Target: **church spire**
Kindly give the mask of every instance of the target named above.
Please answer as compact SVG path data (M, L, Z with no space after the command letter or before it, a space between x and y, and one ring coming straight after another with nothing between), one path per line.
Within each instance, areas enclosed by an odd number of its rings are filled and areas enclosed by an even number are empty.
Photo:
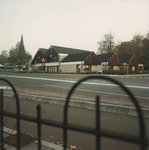
M22 33L21 38L20 46L24 46L23 38L23 34Z

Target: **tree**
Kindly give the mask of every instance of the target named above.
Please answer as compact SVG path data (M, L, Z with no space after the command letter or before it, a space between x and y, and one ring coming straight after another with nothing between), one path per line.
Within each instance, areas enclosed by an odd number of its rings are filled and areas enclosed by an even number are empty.
M7 62L8 60L8 52L5 50L4 49L1 53L0 58L0 63L3 64Z
M132 54L131 49L132 45L130 41L125 41L127 42L123 42L116 46L116 51L118 55L123 55Z
M131 46L132 50L132 51L136 56L138 60L140 56L142 51L143 46L142 48L143 44L142 46L143 42L142 44L144 37L140 35L136 35L132 38L131 42L132 44L132 48Z
M148 38L144 38L142 41L142 47L141 52L139 58L139 62L143 64L144 64L144 69L149 71L149 39Z
M137 58L138 62L144 65L144 69L145 69L149 68L149 41L148 36L146 37L144 37L140 35L137 35L133 36L133 37L131 41L123 42L119 45L117 47L117 54L119 55L134 54L135 54L136 58Z
M11 64L12 65L25 65L27 62L28 64L28 62L32 57L29 52L26 51L23 44L21 42L17 42L16 46L11 48L9 52L9 61Z
M102 41L98 42L99 46L98 51L97 49L97 54L102 53L100 54L105 53L110 53L115 52L115 48L114 37L111 33L112 32L105 34L104 35L104 39Z

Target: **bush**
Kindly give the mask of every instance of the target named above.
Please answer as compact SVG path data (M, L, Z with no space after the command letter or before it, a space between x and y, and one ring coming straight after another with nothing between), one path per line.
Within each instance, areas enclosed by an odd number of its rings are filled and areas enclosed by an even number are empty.
M109 74L122 75L126 75L127 73L127 71L125 70L105 70L104 69L103 74ZM142 74L138 71L128 71L128 74Z
M127 74L126 70L105 70L104 69L103 74L110 74L123 75Z

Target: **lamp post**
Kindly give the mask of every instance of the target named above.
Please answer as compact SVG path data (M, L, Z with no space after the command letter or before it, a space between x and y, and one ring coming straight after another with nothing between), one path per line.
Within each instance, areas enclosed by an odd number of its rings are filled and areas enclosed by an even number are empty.
M127 73L128 76L128 61L126 61Z

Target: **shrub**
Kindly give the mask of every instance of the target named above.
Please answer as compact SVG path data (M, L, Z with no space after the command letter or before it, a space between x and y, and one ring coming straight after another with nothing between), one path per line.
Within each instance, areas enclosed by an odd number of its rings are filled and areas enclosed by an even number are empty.
M127 71L125 70L105 70L104 69L103 74L109 74L122 75L126 75L127 73ZM128 74L142 74L140 72L136 70L137 71L128 71Z

